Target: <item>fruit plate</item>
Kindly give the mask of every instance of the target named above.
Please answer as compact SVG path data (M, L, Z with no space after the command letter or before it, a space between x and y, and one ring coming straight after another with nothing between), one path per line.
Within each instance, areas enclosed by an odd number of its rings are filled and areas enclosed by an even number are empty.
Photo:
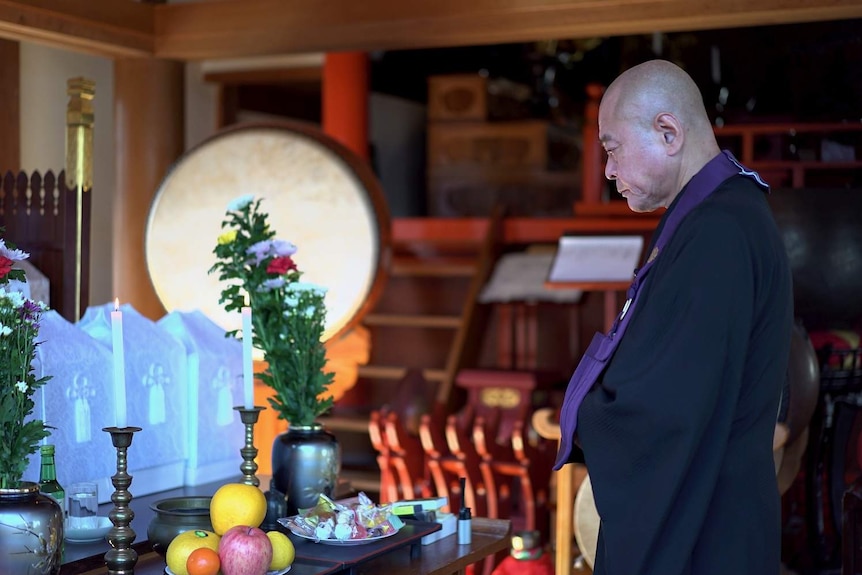
M321 539L311 536L306 535L295 526L292 522L293 517L278 519L278 522L287 528L293 535L306 540L326 545L341 546L353 546L369 544L388 538L396 534L400 531L400 527L394 531L383 535L367 537L362 539L350 539L346 540L332 539Z
M288 566L288 567L282 570L278 570L268 571L266 575L283 575L290 571L292 566ZM165 567L165 575L175 575L169 567Z

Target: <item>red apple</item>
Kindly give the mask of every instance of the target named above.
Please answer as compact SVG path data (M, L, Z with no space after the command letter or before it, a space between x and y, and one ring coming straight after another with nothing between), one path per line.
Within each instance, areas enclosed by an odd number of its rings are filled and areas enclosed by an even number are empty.
M223 575L265 575L272 560L273 551L271 542L264 531L256 527L239 525L231 528L223 534L220 540L218 552Z

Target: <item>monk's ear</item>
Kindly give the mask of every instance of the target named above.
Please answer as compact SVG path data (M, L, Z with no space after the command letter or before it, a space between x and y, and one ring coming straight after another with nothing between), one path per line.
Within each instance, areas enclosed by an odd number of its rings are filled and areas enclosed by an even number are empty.
M681 148L683 143L684 133L681 125L677 118L671 113L660 113L655 117L654 124L654 128L659 134L665 147L670 155L677 153Z

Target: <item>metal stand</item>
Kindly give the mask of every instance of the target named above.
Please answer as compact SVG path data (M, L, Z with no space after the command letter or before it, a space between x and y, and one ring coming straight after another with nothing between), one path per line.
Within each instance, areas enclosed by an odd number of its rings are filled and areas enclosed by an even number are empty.
M259 451L254 446L254 426L258 421L260 412L266 408L258 406L248 409L241 406L237 406L233 408L240 413L242 422L245 426L245 445L240 451L243 461L240 468L243 474L242 483L255 486L260 486L259 480L255 474L259 466L254 461Z
M132 496L128 490L132 481L132 476L127 473L127 459L126 452L132 441L134 432L142 431L140 427L107 427L102 430L110 433L112 442L117 451L117 473L111 477L115 490L111 497L114 507L108 515L113 525L108 533L107 538L111 548L104 556L109 575L133 575L138 556L136 551L130 548L136 537L135 531L129 526L135 514L129 507Z

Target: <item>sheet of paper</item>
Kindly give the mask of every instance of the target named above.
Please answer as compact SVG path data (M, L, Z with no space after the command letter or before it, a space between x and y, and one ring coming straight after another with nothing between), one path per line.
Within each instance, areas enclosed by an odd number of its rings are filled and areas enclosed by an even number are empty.
M643 247L643 236L571 236L567 235L560 238L557 253L549 273L549 282L582 282L627 281L632 279L634 269L638 265Z

